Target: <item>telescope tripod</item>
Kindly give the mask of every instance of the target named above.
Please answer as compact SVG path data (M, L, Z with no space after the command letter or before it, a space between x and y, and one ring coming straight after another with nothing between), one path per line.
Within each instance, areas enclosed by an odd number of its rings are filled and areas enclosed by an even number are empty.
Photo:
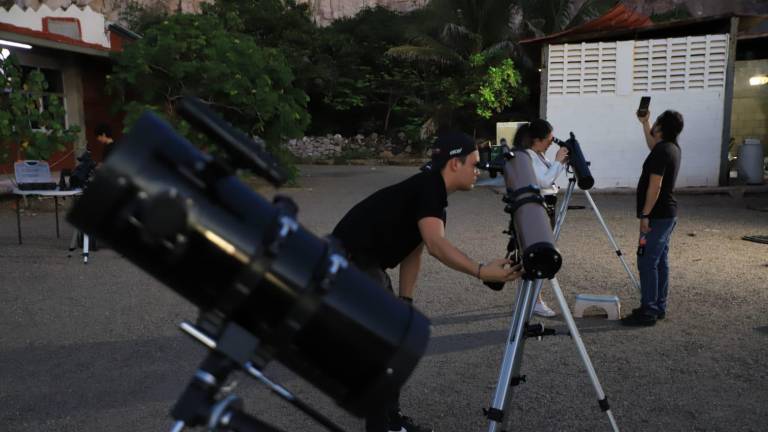
M509 419L508 411L512 388L526 381L525 376L520 373L524 340L528 337L540 337L555 334L554 330L545 328L540 324L529 324L533 309L544 281L543 279L525 279L519 286L510 329L507 340L499 378L491 407L484 411L490 422L488 432L504 432ZM570 334L574 342L597 396L600 409L605 412L614 432L619 432L618 427L593 365L588 355L584 344L557 279L553 277L550 281ZM557 216L554 233L554 240L558 239L575 184L575 179L573 175L569 179L569 185ZM635 287L640 288L623 258L622 254L589 193L585 190L586 195L600 222L614 247L615 251L628 273Z

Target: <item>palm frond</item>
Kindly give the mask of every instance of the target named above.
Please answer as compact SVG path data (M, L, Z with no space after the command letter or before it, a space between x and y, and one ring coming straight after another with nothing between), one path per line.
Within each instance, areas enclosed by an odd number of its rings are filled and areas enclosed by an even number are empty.
M440 66L448 66L462 63L463 59L454 52L447 49L440 50L428 47L407 45L390 48L385 55L403 60L408 62L422 64L432 64Z
M574 14L570 24L570 26L579 25L599 17L618 3L618 0L586 0Z
M463 55L468 56L481 50L483 43L482 37L478 34L471 32L467 28L451 23L449 23L444 26L440 36L441 41L445 45L453 48L458 51Z

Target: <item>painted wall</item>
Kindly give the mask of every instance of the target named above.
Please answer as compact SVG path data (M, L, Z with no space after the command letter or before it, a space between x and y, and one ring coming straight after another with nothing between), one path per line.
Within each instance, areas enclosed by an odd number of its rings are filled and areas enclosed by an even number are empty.
M80 8L76 6L71 6L66 9L59 8L53 9L44 4L37 9L29 8L23 9L16 5L7 10L0 8L0 22L37 31L43 31L43 18L48 17L73 18L79 20L82 41L87 43L96 44L107 48L111 47L106 31L104 15L95 12L89 7Z
M760 140L764 149L764 155L768 156L768 85L756 86L749 86L749 78L758 75L768 75L768 59L760 60L737 61L735 67L733 111L731 127L731 135L735 140L735 145L731 153L735 155L739 145L743 144L744 138L756 138Z
M599 49L608 53L599 59L600 71L598 76L597 55L583 63L579 74L578 54L566 53L566 72L557 63L557 46L550 46L550 55L547 70L548 85L545 117L553 124L557 138L566 139L570 131L574 132L586 157L590 160L596 188L635 187L642 170L642 165L649 152L636 113L641 96L651 96L651 122L666 109L677 110L684 116L685 126L678 140L682 150L682 162L676 186L718 186L722 140L724 101L723 73L715 75L714 70L724 71L724 59L700 60L702 78L693 78L693 67L684 69L695 60L685 60L685 56L692 56L692 50L684 48L685 39L674 39L684 47L658 51L651 55L652 62L640 59L638 48L644 41L617 42L615 52L604 45ZM679 72L656 65L676 61L681 58ZM554 145L547 156L552 160L557 149ZM595 68L590 78L585 75L586 68ZM659 51L670 60L656 56ZM567 185L567 181L561 177L560 185ZM717 68L707 66L717 62ZM652 46L662 42L650 41Z
M666 109L674 109L684 115L685 127L678 140L682 151L682 162L676 186L714 186L718 185L719 163L723 118L723 92L704 90L689 90L684 92L662 92L632 93L622 96L585 95L581 96L550 96L548 101L547 118L555 128L555 136L565 139L571 130L575 133L585 155L590 160L596 188L623 187L635 187L641 172L642 164L649 152L644 139L642 128L635 115L641 95L650 95L652 99L650 107L652 120ZM553 146L547 156L552 160L557 149ZM562 180L561 185L568 184Z

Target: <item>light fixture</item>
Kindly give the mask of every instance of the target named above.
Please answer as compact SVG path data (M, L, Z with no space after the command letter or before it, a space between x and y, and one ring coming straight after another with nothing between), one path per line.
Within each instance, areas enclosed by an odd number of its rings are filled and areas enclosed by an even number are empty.
M768 84L768 76L766 75L758 75L754 76L749 79L749 83L751 86L755 86L764 85Z
M31 49L32 47L31 45L20 43L4 40L0 39L0 45L4 45L18 48L27 49Z
M0 50L0 60L4 60L9 57L10 53L10 51L6 48L4 48Z

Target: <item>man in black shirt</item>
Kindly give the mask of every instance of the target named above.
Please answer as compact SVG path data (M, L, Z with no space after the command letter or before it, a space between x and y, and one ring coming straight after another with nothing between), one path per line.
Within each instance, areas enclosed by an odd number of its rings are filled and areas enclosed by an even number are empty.
M504 282L519 278L522 272L520 266L511 267L509 259L501 258L486 264L471 259L445 238L447 195L458 190L471 190L478 176L479 153L472 139L465 134L453 133L439 136L432 150L432 160L423 171L397 184L379 190L353 207L342 219L332 233L343 245L355 265L370 275L384 287L392 291L391 282L385 270L399 266L399 295L405 301L411 303L421 263L421 256L425 246L430 254L449 267L485 281ZM366 424L366 432L382 432L389 431L412 432L431 431L431 429L419 426L399 412L399 395L394 395L393 402L368 418Z
M640 220L640 238L637 255L641 286L641 306L633 310L632 314L622 320L622 324L647 326L654 325L658 319L664 319L666 315L667 299L669 284L668 252L671 235L677 223L677 203L673 193L680 165L681 151L676 139L684 126L682 115L675 111L667 110L658 117L652 127L649 124L649 114L638 118L643 126L646 143L651 151L644 163L637 188L637 216Z

